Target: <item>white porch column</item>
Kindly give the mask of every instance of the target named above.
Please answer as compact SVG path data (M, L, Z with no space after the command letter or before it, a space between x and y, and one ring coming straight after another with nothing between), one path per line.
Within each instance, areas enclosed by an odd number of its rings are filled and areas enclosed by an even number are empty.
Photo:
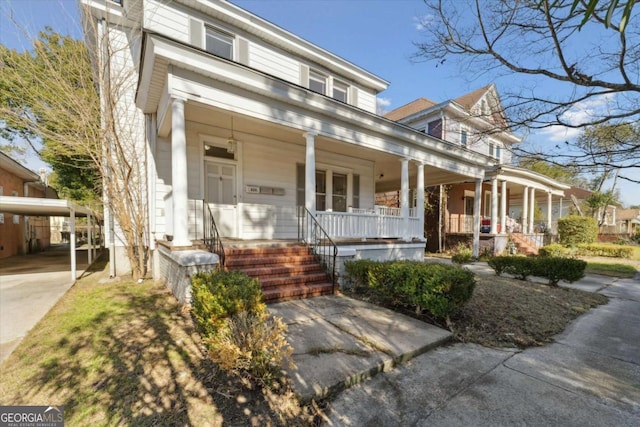
M74 283L77 278L76 271L77 267L76 256L76 246L75 217L75 213L74 209L70 209L70 237L69 235L70 242L71 269L71 278Z
M529 212L529 233L533 233L534 231L534 227L535 205L535 188L532 187L530 190Z
M500 222L501 226L500 230L500 234L506 234L507 230L506 231L507 203L507 185L506 181L501 181L501 190L500 213Z
M528 227L529 207L528 209L529 193L529 187L524 187L523 194L523 203L521 216L522 218L522 232L523 234L527 234L529 229Z
M552 221L552 194L549 190L547 197L547 231L549 232L551 231Z
M312 216L316 217L316 183L315 176L316 178L315 169L316 169L315 162L315 147L314 145L317 134L312 132L306 132L302 135L306 138L305 176L305 208L310 212Z
M475 191L474 206L473 231L473 256L478 258L480 249L480 214L481 204L482 186L483 178L476 179Z
M490 234L497 234L498 210L498 183L497 178L493 177L491 181L492 188L491 193L491 221Z
M87 222L88 254L88 264L91 264L93 255L92 253L93 249L92 230L93 230L92 221L92 217L91 215L87 215Z
M417 182L416 189L417 193L416 202L416 211L420 228L420 233L417 237L424 242L424 224L425 216L424 214L425 210L424 203L425 199L424 192L424 164L420 163L417 166Z
M402 238L405 242L410 240L409 233L409 175L408 166L409 160L405 158L401 160L402 164L401 169L401 214L403 221L402 234Z
M185 100L181 98L172 98L172 105L171 155L172 177L173 217L173 237L172 246L190 246L191 242L188 235L188 201L187 160L186 139L184 110Z

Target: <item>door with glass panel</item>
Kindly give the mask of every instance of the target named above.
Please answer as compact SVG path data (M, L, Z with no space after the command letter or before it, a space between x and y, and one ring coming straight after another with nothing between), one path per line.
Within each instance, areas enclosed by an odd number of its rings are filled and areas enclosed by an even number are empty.
M236 184L236 166L232 164L221 163L210 161L205 162L205 199L211 210L217 225L219 232L222 237L237 237L237 207Z

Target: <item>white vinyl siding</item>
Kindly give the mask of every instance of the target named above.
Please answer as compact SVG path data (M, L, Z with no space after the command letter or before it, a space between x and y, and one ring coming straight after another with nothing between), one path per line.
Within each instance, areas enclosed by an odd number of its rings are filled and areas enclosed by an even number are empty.
M274 76L295 84L300 84L300 69L299 62L264 46L251 42L249 45L249 66Z
M146 0L144 8L144 28L187 44L190 40L189 15L186 13L172 6L171 3L161 2L154 0Z
M376 113L376 98L375 94L366 91L358 88L357 97L357 104L356 106L364 110L372 113Z

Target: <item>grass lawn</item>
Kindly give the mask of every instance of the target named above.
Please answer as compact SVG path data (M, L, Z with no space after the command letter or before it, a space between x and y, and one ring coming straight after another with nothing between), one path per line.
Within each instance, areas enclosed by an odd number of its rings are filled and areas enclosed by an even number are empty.
M596 274L624 278L633 278L638 272L635 266L621 263L601 262L587 260L586 274Z
M188 313L183 313L175 298L163 285L150 281L139 284L127 280L98 283L107 273L99 270L76 283L58 303L28 335L10 357L2 363L0 382L0 405L64 405L66 425L169 425L307 425L312 422L307 410L301 408L284 385L279 393L252 388L240 378L226 376L204 357L199 337Z

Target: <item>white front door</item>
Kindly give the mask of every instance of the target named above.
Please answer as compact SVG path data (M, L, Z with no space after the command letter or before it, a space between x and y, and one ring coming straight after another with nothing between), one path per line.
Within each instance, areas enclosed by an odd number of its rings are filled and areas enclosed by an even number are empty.
M205 164L205 198L212 212L221 237L237 237L237 206L236 183L236 166L231 164L206 161Z

